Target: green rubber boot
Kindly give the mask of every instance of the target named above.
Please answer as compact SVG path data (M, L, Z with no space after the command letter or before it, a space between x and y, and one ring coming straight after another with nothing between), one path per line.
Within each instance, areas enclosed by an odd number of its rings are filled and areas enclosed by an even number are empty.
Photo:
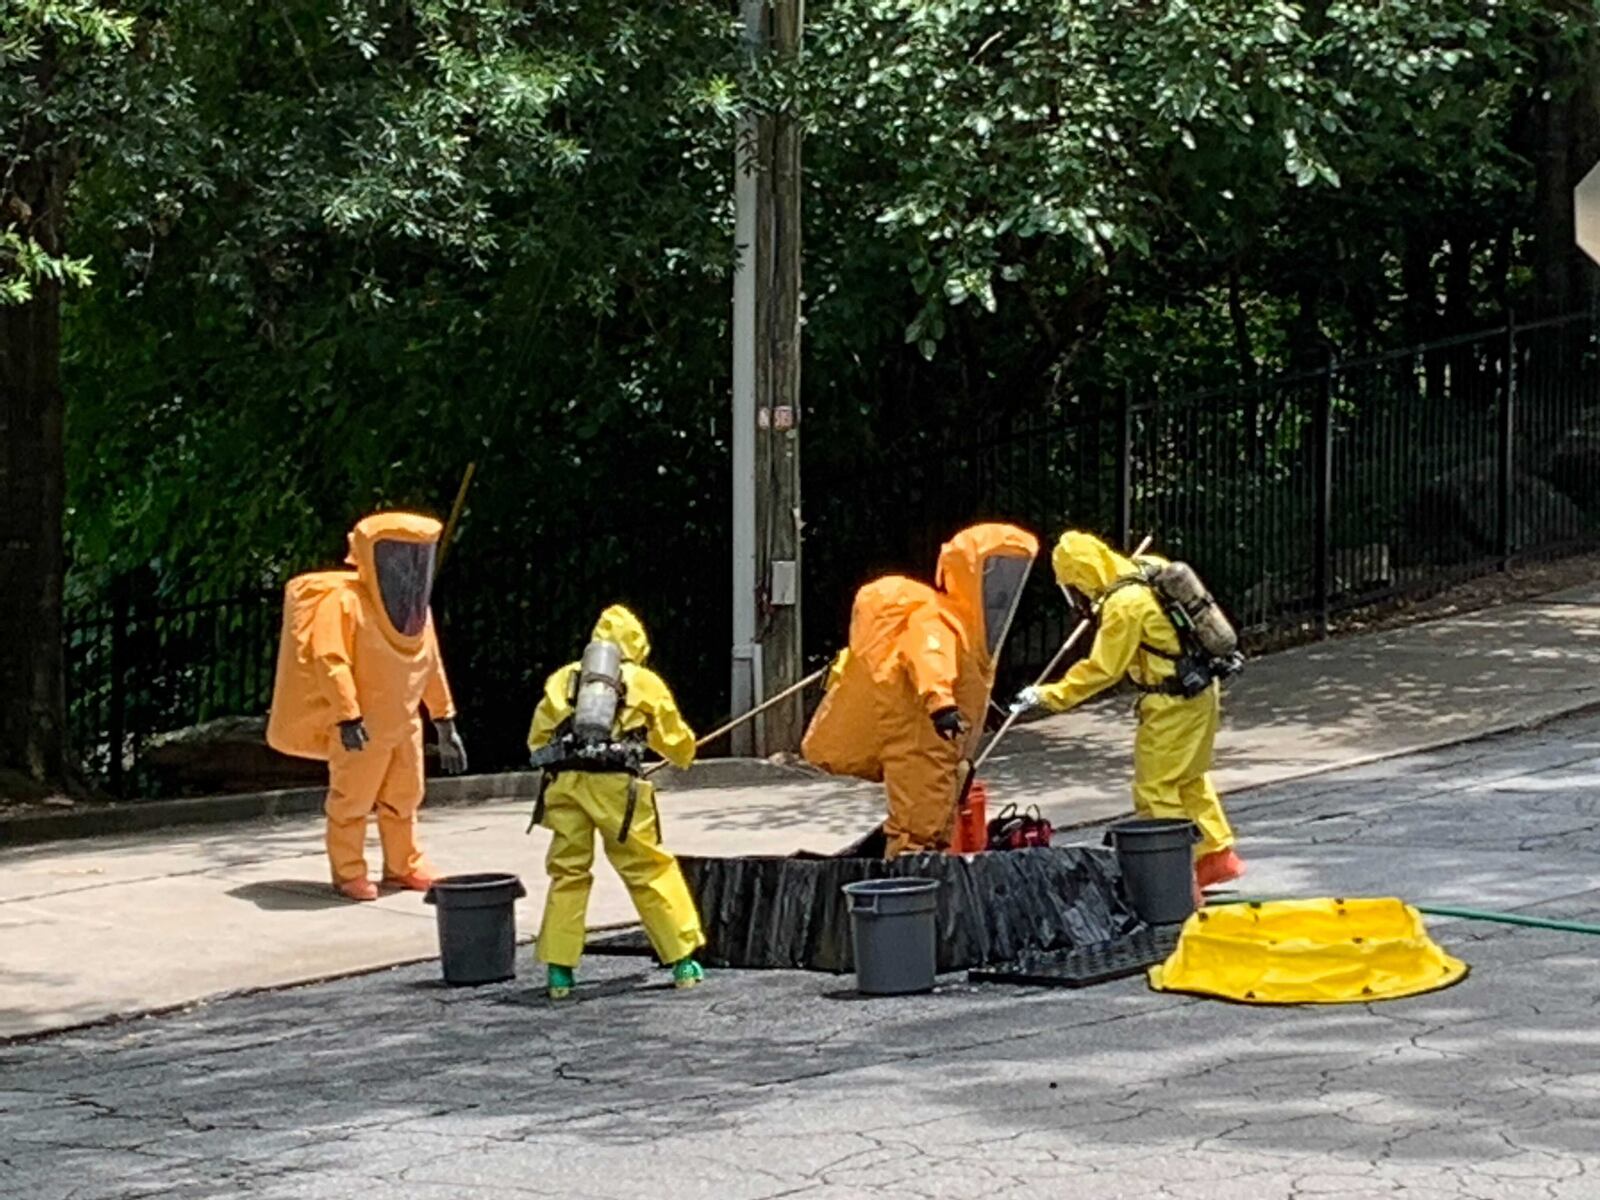
M704 972L700 964L691 957L686 957L674 964L672 969L675 988L688 989L699 985L704 979Z
M573 968L552 964L547 966L547 985L549 997L554 1001L569 997L575 985Z

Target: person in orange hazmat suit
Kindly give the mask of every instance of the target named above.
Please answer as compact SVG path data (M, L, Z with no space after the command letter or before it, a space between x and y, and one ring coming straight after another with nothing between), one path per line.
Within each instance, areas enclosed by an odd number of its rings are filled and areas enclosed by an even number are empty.
M1201 889L1239 879L1246 867L1234 850L1235 836L1210 775L1215 737L1220 719L1220 683L1215 679L1195 696L1174 695L1171 685L1182 646L1178 632L1151 586L1145 583L1136 563L1091 534L1068 530L1054 549L1051 562L1059 585L1097 608L1099 625L1091 651L1054 684L1024 690L1013 707L1023 711L1037 706L1058 713L1075 707L1127 677L1139 691L1132 791L1135 811L1142 817L1188 819L1198 827L1201 839L1196 847L1196 878ZM1165 560L1146 555L1139 562L1156 564Z
M368 818L375 813L382 847L384 883L404 890L426 891L435 877L416 840L416 817L425 793L420 706L425 704L437 730L441 765L448 773L462 773L468 766L429 608L441 523L429 517L388 511L363 518L349 536L351 571L318 573L291 580L268 738L275 749L328 762L330 785L325 805L327 851L335 889L351 900L375 900L379 889L368 879L364 848Z
M1000 653L1038 548L1036 537L1007 524L980 524L961 531L941 548L934 588L902 576L885 576L860 588L852 606L849 646L834 666L827 691L803 739L802 751L807 760L827 771L883 782L886 790L885 857L949 848L963 780L963 764L969 762L981 733Z

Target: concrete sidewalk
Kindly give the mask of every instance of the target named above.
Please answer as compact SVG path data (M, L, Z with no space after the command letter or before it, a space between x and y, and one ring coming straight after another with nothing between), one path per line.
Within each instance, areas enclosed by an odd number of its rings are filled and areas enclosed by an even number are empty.
M1253 661L1228 691L1215 778L1225 794L1527 727L1600 703L1600 585L1433 622L1297 647ZM1131 767L1132 697L1114 696L1082 711L1020 725L985 768L992 800L1035 803L1054 821L1065 826L1107 819L1123 812Z
M432 913L414 893L353 907L328 895L319 819L301 816L206 828L147 833L0 851L0 1038L195 1001L224 992L279 986L429 957L437 952ZM1233 690L1219 750L1219 782L1231 792L1530 725L1600 702L1600 588L1427 624L1298 648L1254 662ZM769 783L680 787L662 797L666 842L681 853L776 854L837 847L878 821L882 809L877 787L774 770ZM1037 803L1062 826L1110 818L1125 811L1131 727L1126 700L1111 700L1093 710L1022 725L986 769L992 803ZM515 870L529 887L517 919L525 935L536 929L543 892L544 831L525 837L527 803L501 797L475 806L425 810L425 843L442 871ZM601 862L591 912L593 927L632 921L632 910L613 873ZM1250 837L1247 805L1241 832Z

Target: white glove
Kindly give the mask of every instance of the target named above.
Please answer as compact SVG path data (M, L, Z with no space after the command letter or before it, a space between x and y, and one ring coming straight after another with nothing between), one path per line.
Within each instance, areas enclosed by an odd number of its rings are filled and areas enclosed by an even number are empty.
M1036 686L1030 686L1022 689L1009 707L1012 714L1019 715L1041 706L1041 690Z

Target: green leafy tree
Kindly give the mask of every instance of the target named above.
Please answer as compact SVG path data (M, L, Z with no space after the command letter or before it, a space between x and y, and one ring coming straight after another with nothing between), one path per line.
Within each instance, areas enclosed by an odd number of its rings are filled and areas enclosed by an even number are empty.
M0 768L48 785L60 783L65 766L62 658L64 407L60 375L61 317L64 290L91 282L91 263L69 245L71 197L83 163L94 157L137 159L160 128L182 119L187 103L182 87L169 85L160 66L165 52L163 29L149 14L154 6L74 0L8 0L0 10L0 580Z
M645 613L665 622L685 600L628 568L627 546L650 545L657 560L700 554L725 497L724 441L735 27L721 6L626 2L343 4L277 2L213 10L182 47L204 128L176 214L148 222L122 168L84 174L80 194L99 277L73 309L67 342L72 584L85 598L103 594L110 576L135 572L161 603L198 586L213 592L276 584L293 570L338 560L349 524L378 505L442 510L469 460L481 464L440 604L467 593L485 598L482 619L459 609L450 617L463 647L483 646L484 679L458 656L463 689L512 695L551 661L494 647L527 647L529 626L566 657L600 597L657 593Z

